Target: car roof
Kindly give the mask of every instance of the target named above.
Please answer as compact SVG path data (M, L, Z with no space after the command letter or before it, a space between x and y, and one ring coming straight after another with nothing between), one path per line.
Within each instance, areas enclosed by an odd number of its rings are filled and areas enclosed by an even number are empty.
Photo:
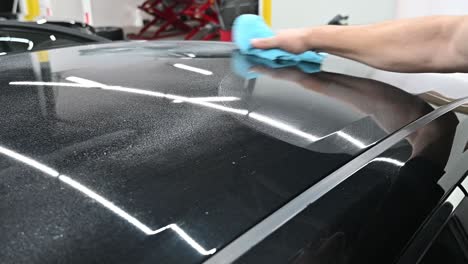
M40 258L47 261L62 260L70 262L111 261L115 263L124 263L137 260L193 263L205 260L297 196L374 145L413 121L431 112L432 108L420 98L391 86L375 81L335 74L319 73L320 79L307 79L294 69L295 78L286 80L275 74L247 78L239 72L239 66L250 58L231 56L236 48L230 44L211 42L124 42L49 50L46 58L38 53L12 55L2 59L0 110L0 175L5 185L10 186L1 196L9 202L4 214L8 221L0 227L9 249L15 243L25 246L9 251L8 258L29 261ZM324 92L320 85L334 85L341 82L359 84L393 98L413 111L387 126L379 122L375 112L367 112L362 108ZM363 102L372 103L363 92Z

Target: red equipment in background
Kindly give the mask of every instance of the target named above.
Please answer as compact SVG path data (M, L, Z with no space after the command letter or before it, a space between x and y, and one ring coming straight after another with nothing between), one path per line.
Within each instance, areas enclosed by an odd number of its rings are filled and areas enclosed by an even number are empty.
M218 31L220 24L217 11L214 7L214 0L209 0L204 3L196 4L190 8L184 11L183 14L190 19L198 22L198 25L193 28L186 36L185 39L189 40L204 30L210 31L201 38L203 40L210 40L218 36Z
M192 0L146 0L139 8L154 18L142 28L137 34L128 36L132 39L142 39L153 40L173 36L186 34L185 39L188 40L192 39L196 36L205 33L198 39L206 40L210 40L219 36L220 23L216 0L206 0L202 1ZM151 28L158 26L157 30L153 32Z

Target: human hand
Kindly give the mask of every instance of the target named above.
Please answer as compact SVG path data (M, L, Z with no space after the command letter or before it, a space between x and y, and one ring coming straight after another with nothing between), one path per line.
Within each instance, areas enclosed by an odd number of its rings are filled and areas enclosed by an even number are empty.
M267 38L254 39L251 44L255 48L262 49L266 49L279 48L292 53L299 54L310 50L310 48L307 44L307 29L290 29L288 30L280 31L275 36Z

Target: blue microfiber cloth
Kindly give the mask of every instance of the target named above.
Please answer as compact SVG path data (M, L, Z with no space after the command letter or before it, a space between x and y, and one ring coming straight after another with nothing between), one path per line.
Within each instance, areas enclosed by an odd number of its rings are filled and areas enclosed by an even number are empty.
M265 50L253 48L251 44L252 39L261 38L265 38L274 36L274 32L272 31L261 17L256 15L247 14L237 17L233 26L233 39L241 53L256 56L273 61L278 60L285 61L302 62L322 63L325 55L310 51L299 54L293 54L280 49L271 49Z
M275 61L254 56L243 55L238 52L234 52L232 56L231 63L231 67L234 72L239 76L243 78L248 80L257 78L261 75L251 70L254 66L261 66L269 68L276 69L290 67L294 67L306 73L315 73L320 72L320 64L314 63L305 62L287 61Z

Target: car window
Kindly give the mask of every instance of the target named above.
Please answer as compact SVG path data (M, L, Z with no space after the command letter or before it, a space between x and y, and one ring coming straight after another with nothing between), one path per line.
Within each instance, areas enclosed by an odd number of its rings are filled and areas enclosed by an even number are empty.
M468 200L464 199L448 222L432 244L420 263L424 264L443 263L460 264L468 263L468 237L467 233L468 221Z
M11 53L42 50L47 49L69 46L92 42L94 41L65 34L45 31L22 30L16 29L0 29L0 53Z

